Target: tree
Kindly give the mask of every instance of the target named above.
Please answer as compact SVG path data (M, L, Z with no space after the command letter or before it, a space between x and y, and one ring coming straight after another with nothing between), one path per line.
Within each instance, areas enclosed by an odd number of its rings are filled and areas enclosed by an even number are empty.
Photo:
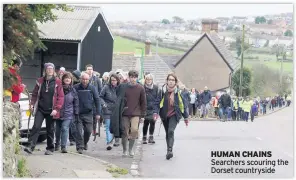
M282 56L283 59L286 60L286 56L287 50L286 46L282 44L275 44L274 46L273 44L272 51L272 52L276 54L277 61L281 60L279 58L279 56Z
M162 22L164 24L170 24L170 21L167 19L163 19Z
M14 59L19 58L25 61L27 57L33 57L34 51L39 48L39 49L46 50L46 48L41 41L39 37L39 33L43 33L38 30L36 22L40 22L43 23L49 21L54 21L57 17L50 11L53 9L72 10L65 5L45 4L4 4L3 7L3 68L3 77L4 83L3 88L6 89L10 87L14 84L16 79L10 75L8 68Z
M267 21L268 24L272 24L273 23L273 19L272 21L271 19Z
M293 32L292 31L288 29L289 30L285 31L284 35L286 36L293 37Z
M259 17L261 16L257 16L255 19L255 24L262 24L266 23L266 18L263 16Z
M185 23L184 19L180 18L182 17L174 16L173 18L173 22L179 24L183 23L184 21Z
M242 88L242 94L243 96L247 96L250 95L251 91L251 85L252 73L250 69L244 67L243 70ZM232 88L234 89L236 96L239 96L240 77L240 73L241 69L239 69L233 74L232 79Z
M269 41L268 39L264 45L264 47L268 47L269 43Z

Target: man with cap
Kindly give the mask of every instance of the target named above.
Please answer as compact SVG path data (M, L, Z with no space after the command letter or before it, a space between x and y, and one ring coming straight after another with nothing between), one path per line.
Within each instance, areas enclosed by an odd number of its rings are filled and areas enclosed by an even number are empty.
M202 116L201 118L207 118L210 106L210 102L212 97L210 91L209 91L207 86L205 86L204 90L200 97L201 102Z
M62 83L60 79L56 77L55 71L55 67L53 63L45 63L44 68L44 76L37 79L35 87L32 94L30 108L33 112L33 116L35 116L34 123L33 127L30 133L29 142L29 147L24 149L26 152L31 154L34 150L37 142L40 130L44 119L46 119L47 139L47 145L45 155L51 155L54 151L54 120L60 118L60 111L63 105L64 101L64 95Z

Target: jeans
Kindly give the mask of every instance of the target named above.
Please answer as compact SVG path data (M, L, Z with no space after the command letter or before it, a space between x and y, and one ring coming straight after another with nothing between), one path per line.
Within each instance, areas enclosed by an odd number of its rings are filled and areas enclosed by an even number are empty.
M202 112L202 116L207 116L208 114L209 109L210 107L209 103L205 104L202 104L201 106Z
M149 128L149 135L152 136L153 136L155 128L155 120L151 119L145 119L144 121L143 132L143 136L147 136L148 126ZM150 128L149 126L150 124Z
M175 115L171 117L164 120L162 120L163 124L166 134L166 140L167 146L167 150L172 150L174 143L174 132L176 127L178 123L176 116Z
M106 142L107 144L111 142L113 138L113 136L110 132L110 123L111 123L110 119L104 119L105 128L106 132Z
M61 147L64 148L66 147L68 137L69 133L69 130L70 124L72 120L71 119L63 120L59 120L61 119L57 120L56 121L56 129L55 133L56 139L56 146L60 146L61 143Z
M75 142L76 127L76 123L75 125L74 120L72 120L70 124L69 133L69 141L71 142Z
M76 147L77 151L79 149L85 148L84 147L88 142L90 138L91 133L93 126L93 116L92 112L88 114L81 114L79 115L78 122L74 122L76 123Z
M249 112L244 112L244 120L247 121L248 121L249 117Z
M33 151L35 147L39 136L39 133L41 129L43 121L46 119L46 123L47 139L47 145L46 150L54 151L54 131L55 121L54 121L52 116L49 115L51 114L44 114L39 110L37 110L34 120L34 124L29 138L30 147Z
M220 111L221 119L226 120L228 117L229 109L231 108L227 107L220 107Z

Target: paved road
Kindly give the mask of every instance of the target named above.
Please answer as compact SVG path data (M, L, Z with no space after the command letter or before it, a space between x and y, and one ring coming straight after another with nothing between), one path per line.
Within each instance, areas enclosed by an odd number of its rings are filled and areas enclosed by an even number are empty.
M169 161L165 159L166 149L165 134L162 126L160 135L155 137L156 141L156 145L143 145L143 153L142 160L140 164L140 173L142 177L147 178L194 178L217 177L256 177L260 178L267 177L292 177L294 168L293 147L293 106L263 117L256 118L254 122L230 122L208 121L203 122L199 121L191 121L187 128L182 121L178 126L175 133L175 140L174 157ZM275 166L276 173L272 174L223 174L211 173L211 151L224 151L229 150L236 151L242 150L253 151L272 151L272 158L232 158L242 160L272 160L283 159L288 160L290 164L287 166ZM227 160L231 158L216 158L216 160ZM159 123L156 126L156 134L158 133ZM219 166L221 168L228 166ZM266 167L261 165L261 168ZM247 166L242 166L246 168Z

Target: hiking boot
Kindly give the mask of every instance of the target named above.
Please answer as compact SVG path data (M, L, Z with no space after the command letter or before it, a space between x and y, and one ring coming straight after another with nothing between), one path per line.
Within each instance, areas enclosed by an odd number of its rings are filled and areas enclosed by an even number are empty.
M23 150L29 154L32 154L33 153L33 149L28 147Z
M115 138L115 143L113 145L114 147L118 147L120 145L119 142L119 138Z
M47 150L46 149L45 155L53 155L53 151Z
M55 145L55 147L54 151L59 151L60 149L60 145Z
M145 136L143 136L143 140L142 138L143 144L147 144L147 137Z
M80 154L83 154L83 149L79 149L76 151Z
M154 144L155 143L154 139L152 135L150 135L148 142L149 143Z
M167 160L171 159L173 156L172 148L171 150L170 148L167 152L166 157Z
M96 130L93 130L92 136L96 136L97 132L96 134Z
M74 146L75 145L75 141L70 141L70 146Z
M63 153L67 153L67 152L66 148L62 148L61 151Z
M134 156L133 148L134 146L135 140L129 140L129 156L132 157Z
M88 150L88 145L86 143L84 146L84 150Z
M107 146L108 147L105 149L110 150L112 149L111 143L108 143Z

